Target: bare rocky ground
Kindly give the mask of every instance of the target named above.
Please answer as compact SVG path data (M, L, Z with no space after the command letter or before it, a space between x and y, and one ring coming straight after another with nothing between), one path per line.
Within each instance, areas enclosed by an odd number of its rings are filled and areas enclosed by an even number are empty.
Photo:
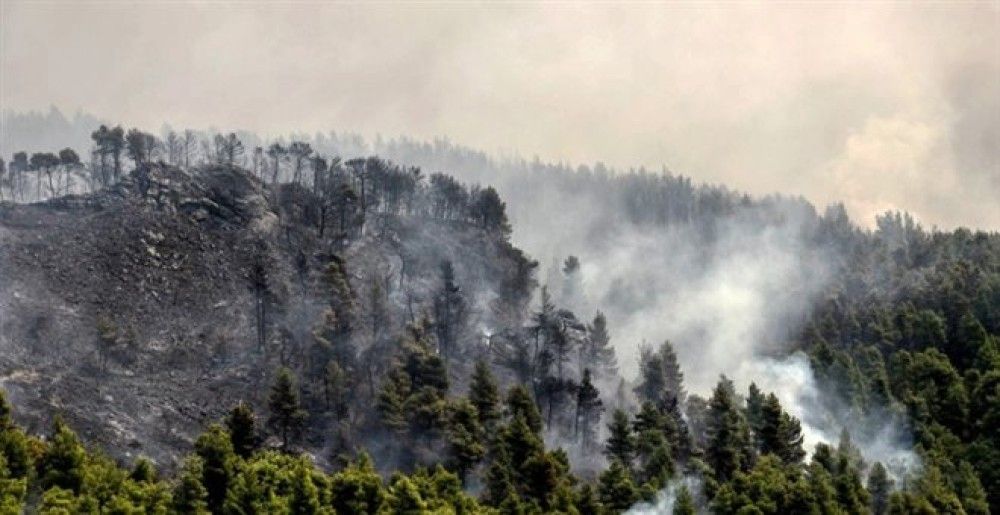
M45 433L54 415L64 416L89 444L125 460L142 454L170 467L201 431L241 398L262 410L271 375L281 359L271 348L257 348L250 271L257 256L267 254L270 280L285 314L306 336L322 311L322 294L317 287L319 272L334 252L346 257L353 287L363 296L373 269L390 283L392 326L401 327L409 313L426 305L440 259L456 257L457 276L472 286L470 296L481 306L487 306L512 266L512 248L475 230L457 230L448 224L398 219L384 221L377 233L345 242L317 241L306 228L279 222L271 189L246 172L232 168L203 169L193 176L174 168L155 166L124 178L117 186L92 195L60 198L34 205L0 204L0 385L17 405L19 421L35 432ZM306 447L319 453L325 441L326 420L314 416ZM399 277L404 262L397 256L407 256L407 277Z

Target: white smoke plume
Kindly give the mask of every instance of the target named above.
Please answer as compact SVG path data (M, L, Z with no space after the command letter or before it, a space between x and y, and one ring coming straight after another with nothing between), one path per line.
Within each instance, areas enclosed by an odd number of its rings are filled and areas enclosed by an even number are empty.
M637 504L628 510L625 515L660 515L672 513L679 493L682 487L686 487L691 496L696 499L700 496L701 486L700 480L693 476L686 476L679 479L672 481L662 490L656 496L655 502L651 503L642 502Z

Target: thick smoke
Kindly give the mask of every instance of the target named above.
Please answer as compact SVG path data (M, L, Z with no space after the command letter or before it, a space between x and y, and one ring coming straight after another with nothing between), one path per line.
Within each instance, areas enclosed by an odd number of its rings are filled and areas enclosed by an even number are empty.
M807 356L800 352L791 354L785 343L801 329L815 303L832 279L832 267L839 257L805 238L812 208L792 201L785 201L780 224L761 224L750 215L732 217L709 229L692 225L638 226L622 220L613 203L555 189L523 191L511 180L503 192L511 207L516 242L544 264L542 282L549 284L561 302L587 317L599 308L607 315L623 375L634 379L641 345L670 340L677 352L689 391L707 397L722 373L732 379L741 393L754 381L764 392L774 392L788 411L802 421L805 447L810 453L818 442L837 445L845 429L868 463L881 462L900 477L918 465L904 422L889 414L857 414L845 402L820 389ZM570 278L556 265L569 255L577 256L581 263L579 278Z

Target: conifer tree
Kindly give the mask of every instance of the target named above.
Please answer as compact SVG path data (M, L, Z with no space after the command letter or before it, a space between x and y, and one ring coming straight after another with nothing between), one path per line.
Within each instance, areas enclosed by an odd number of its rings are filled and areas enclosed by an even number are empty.
M761 425L758 437L762 454L770 453L774 454L787 464L799 463L805 457L805 452L802 446L803 438L799 421L783 411L776 396L772 392L766 398L760 409Z
M225 421L227 430L229 434L235 453L242 458L247 458L257 449L258 441L256 422L256 417L251 407L246 403L241 401L231 410Z
M486 438L483 428L479 422L476 410L470 401L461 398L450 406L450 418L448 428L448 454L451 467L457 474L460 480L464 483L468 474L485 455L485 447L483 443Z
M671 446L665 431L669 425L668 418L649 402L644 402L640 411L636 416L634 424L636 447L636 453L639 464L637 478L639 482L654 489L661 489L674 472L673 455Z
M453 266L451 262L446 260L441 265L441 286L434 299L434 326L440 351L446 362L452 357L458 355L461 350L459 346L464 335L468 318L468 306L461 288L457 285Z
M518 385L511 388L507 397L507 409L511 419L522 418L533 433L537 434L541 432L542 428L542 424L541 415L536 404L532 399L530 393L522 386Z
M300 458L294 468L294 479L291 483L291 490L289 502L289 510L291 515L311 515L321 513L321 506L319 498L319 491L313 479L312 464L308 462L305 458Z
M763 407L766 400L766 395L759 389L755 383L751 382L748 391L748 395L746 401L747 420L751 430L758 441L758 446L760 446L760 435L763 425Z
M480 425L486 429L490 429L500 417L500 393L496 380L485 362L479 359L476 363L472 376L468 398L475 408Z
M592 383L590 369L585 369L581 383L577 390L575 422L574 427L574 436L578 438L585 451L592 450L596 443L597 425L599 424L603 406L598 389Z
M219 424L213 424L195 441L195 451L201 462L202 472L201 482L207 493L206 501L210 510L214 513L219 512L222 508L229 486L235 475L235 462L236 458L229 435Z
M671 398L675 398L682 404L686 396L683 386L683 376L673 347L669 341L665 341L656 351L643 347L640 357L640 383L634 390L640 401L648 401L658 405L668 402Z
M151 483L156 481L156 471L152 462L148 458L141 457L136 462L129 476L134 481Z
M307 414L301 407L298 393L294 378L290 370L286 368L280 368L268 399L269 412L268 425L280 436L282 443L282 449L288 450L290 441L298 436L304 425Z
M634 484L627 466L620 460L616 459L612 461L608 469L601 474L599 481L599 497L604 507L614 513L622 513L629 509L638 499L638 490Z
M208 493L201 481L204 474L202 460L195 454L186 459L173 493L172 500L172 506L176 513L181 513L199 515L205 515L209 514L207 501Z
M693 515L696 513L696 509L693 498L690 491L686 485L681 485L677 492L672 513L675 515Z
M606 316L598 310L593 320L587 327L587 337L581 349L582 353L581 360L584 367L589 368L600 378L613 378L617 373L618 367L614 349L611 345Z
M990 512L986 491L982 485L973 468L967 461L960 462L954 483L955 492L958 496L963 508L968 515L988 515Z
M714 471L718 480L726 481L736 472L749 466L751 457L749 428L741 409L737 405L734 390L731 382L723 376L713 391L709 404L709 410L707 424L707 440L706 456L708 463Z
M409 379L401 368L393 367L390 372L378 395L376 407L383 425L390 430L401 434L408 428L408 419L406 411L406 402L409 397L411 388Z
M632 431L628 416L623 410L615 410L612 416L612 421L608 424L609 436L606 444L605 453L612 462L620 462L623 466L627 468L631 467L635 452L636 443Z
M40 484L43 490L53 487L58 487L78 493L83 483L85 473L84 469L86 454L76 435L63 421L60 417L56 417L51 438L38 462L38 476Z
M870 506L871 510L874 515L882 515L886 513L888 508L889 497L892 491L893 483L885 468L880 462L876 462L870 471L867 483L867 488L871 496L871 502Z

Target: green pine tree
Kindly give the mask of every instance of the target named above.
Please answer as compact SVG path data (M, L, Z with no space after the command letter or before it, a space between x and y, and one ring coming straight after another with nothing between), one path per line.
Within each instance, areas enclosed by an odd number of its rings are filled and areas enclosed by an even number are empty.
M605 449L605 455L613 462L618 462L628 470L632 465L632 461L635 455L636 443L628 416L624 411L619 409L614 411L611 422L608 424L609 434Z
M251 456L256 449L258 444L258 440L256 424L256 417L251 407L247 403L240 401L230 412L225 421L226 425L235 453L242 458L247 458Z
M696 513L696 509L693 497L686 485L681 485L677 492L672 511L673 515L693 515Z
M758 439L760 443L760 450L762 454L772 453L788 464L799 463L805 456L805 452L802 446L803 438L799 421L782 410L780 403L776 396L772 392L766 398L761 408L761 424Z
M201 480L204 474L202 460L196 454L186 458L185 462L173 491L172 506L176 513L203 515L208 514L208 493Z
M476 410L480 425L484 428L491 429L500 417L500 392L495 378L486 363L480 360L476 362L472 376L468 398Z
M749 467L752 456L750 452L751 445L748 425L742 411L737 405L734 389L731 382L723 376L713 391L709 404L707 427L707 440L706 456L708 464L712 467L718 480L726 481L736 472Z
M634 484L629 471L621 461L616 459L612 461L608 469L601 474L599 480L599 497L604 507L614 513L620 513L626 511L639 499L638 490Z
M297 388L294 377L289 369L282 367L278 372L268 399L269 412L268 425L280 436L282 443L282 449L287 450L292 439L297 437L304 427L307 414L301 407Z

